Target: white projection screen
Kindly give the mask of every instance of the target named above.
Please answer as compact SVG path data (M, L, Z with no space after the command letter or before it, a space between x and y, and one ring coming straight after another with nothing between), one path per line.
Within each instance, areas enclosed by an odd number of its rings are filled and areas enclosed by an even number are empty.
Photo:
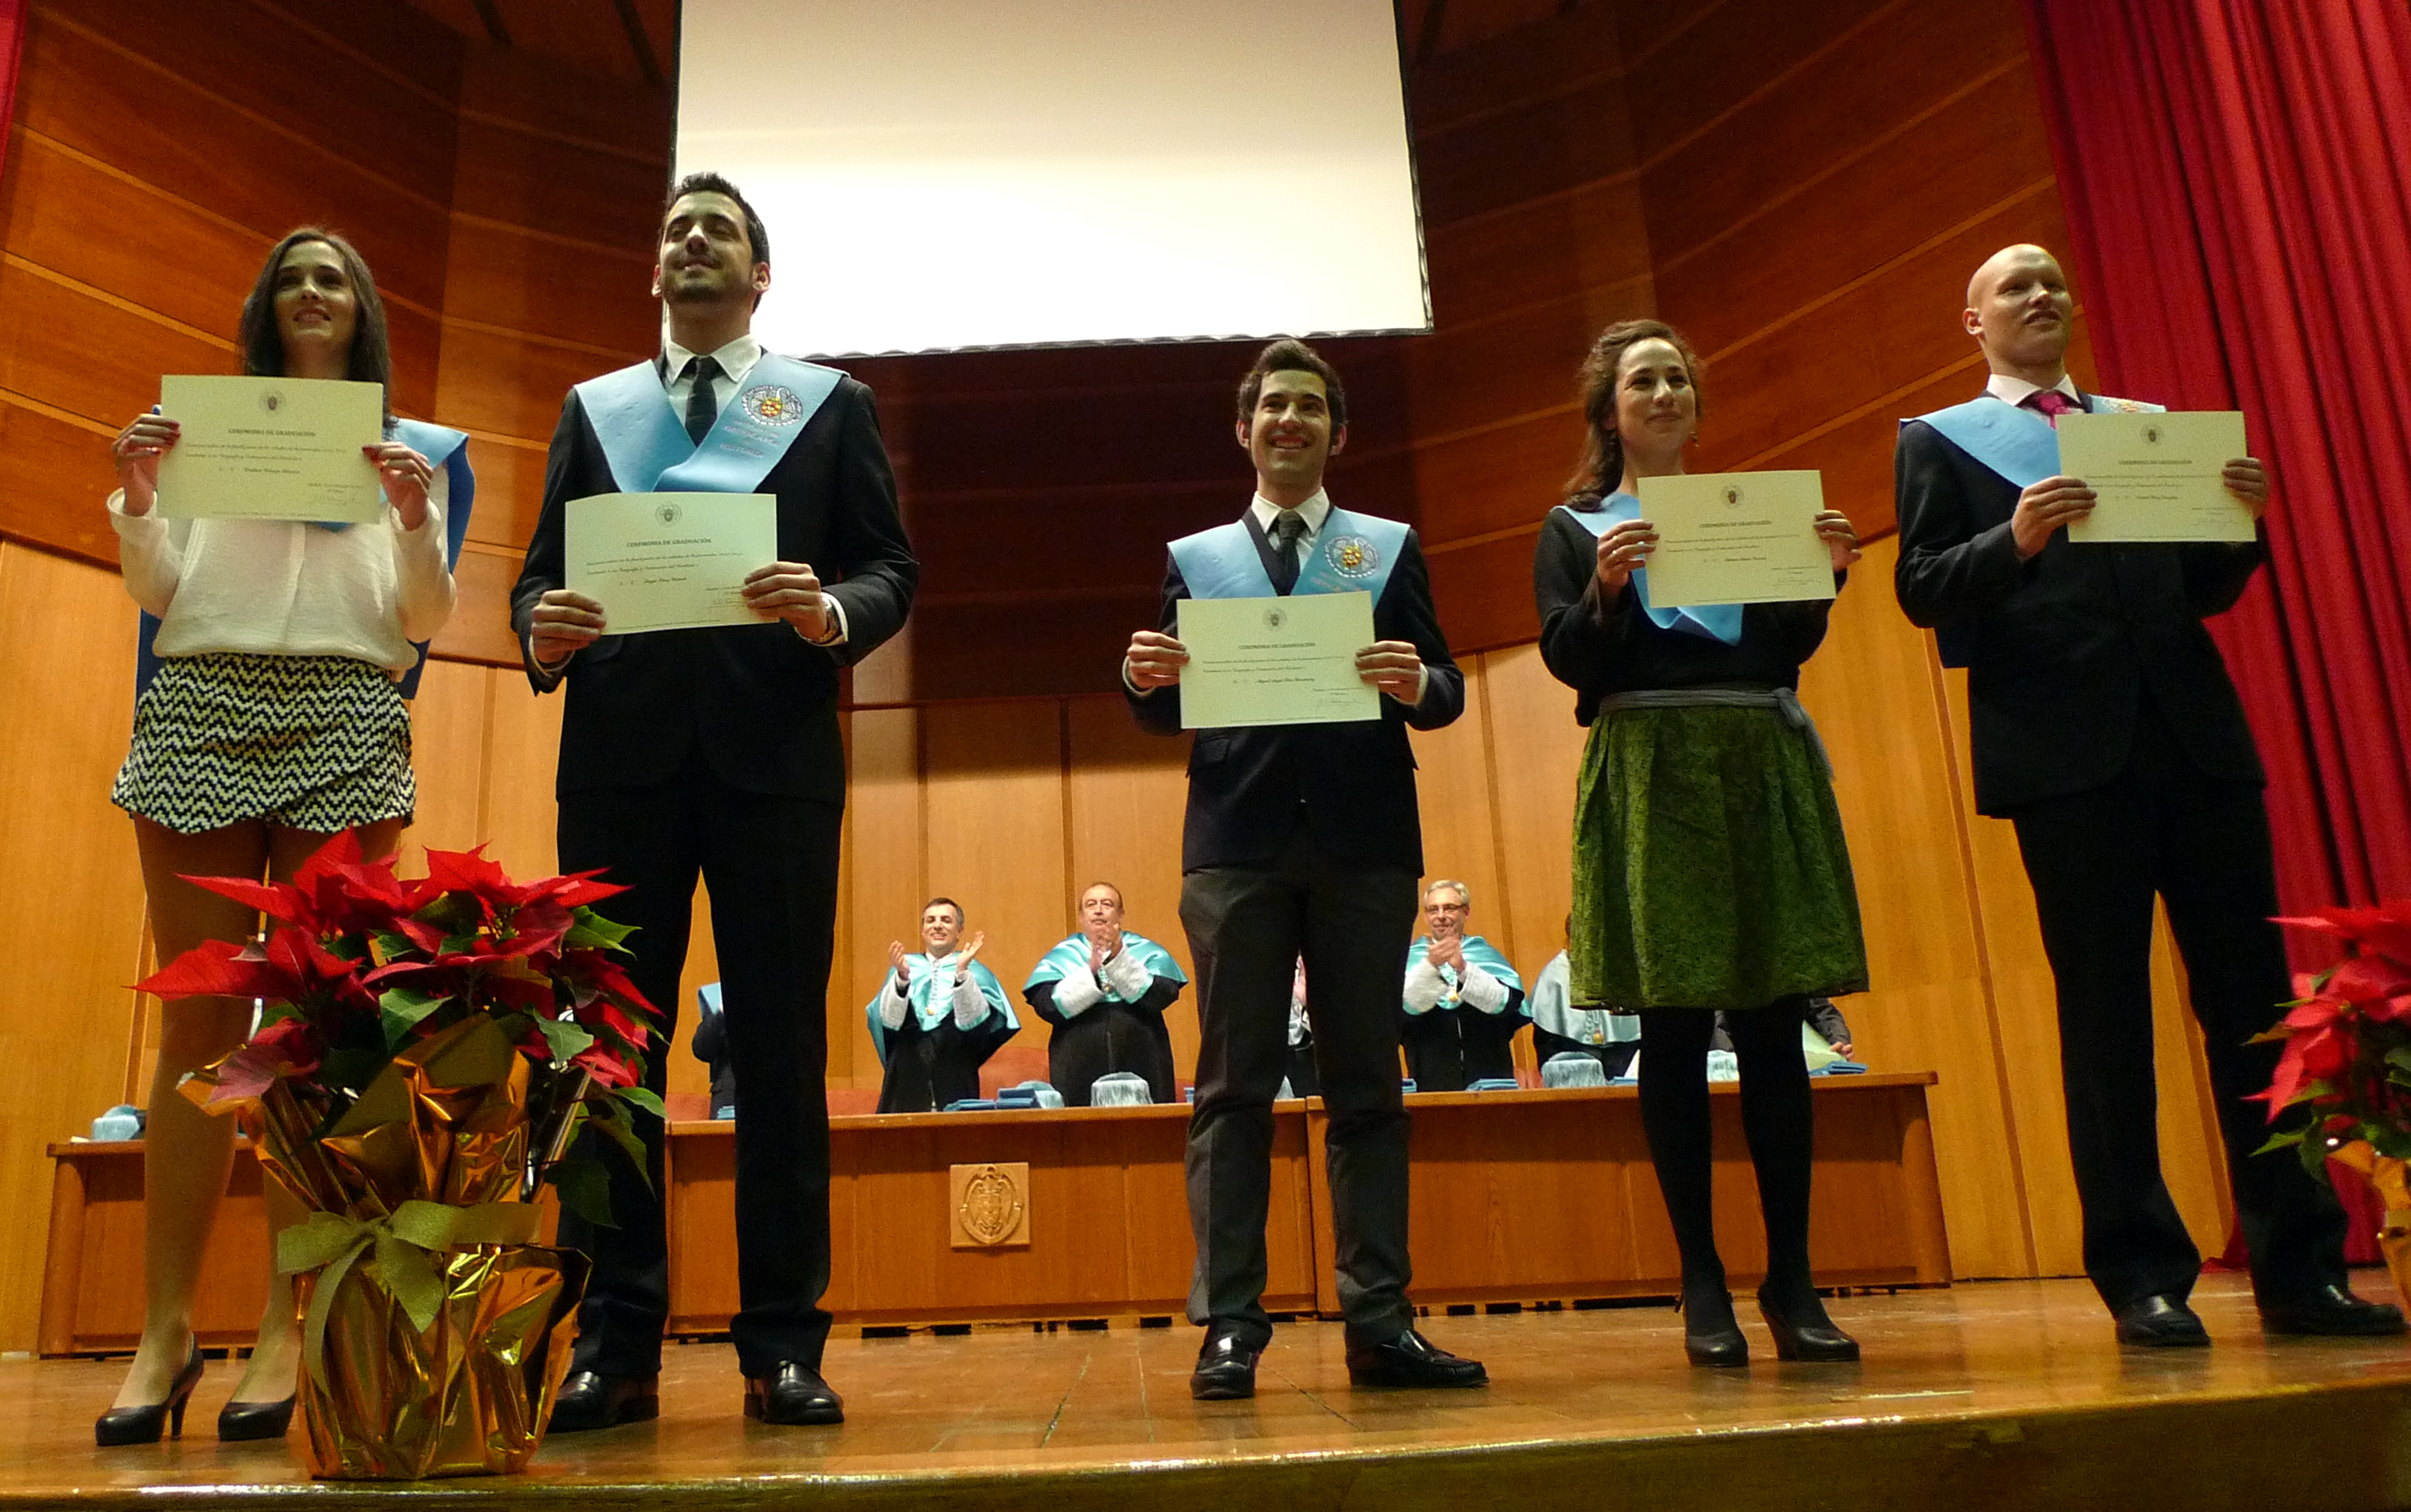
M754 327L772 350L834 356L1137 341L1425 330L1430 318L1391 0L683 0L676 169L724 172L760 210L771 240L773 283Z

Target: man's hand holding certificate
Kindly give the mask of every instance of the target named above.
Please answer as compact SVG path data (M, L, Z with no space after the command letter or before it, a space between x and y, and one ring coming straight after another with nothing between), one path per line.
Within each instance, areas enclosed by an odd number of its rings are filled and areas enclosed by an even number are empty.
M175 442L159 454L156 507L162 518L215 518L371 523L385 518L378 463L369 454L384 441L384 394L375 383L252 376L168 375L161 380L161 418L175 422Z
M1642 512L1657 534L1655 547L1646 553L1645 596L1652 609L1832 599L1836 558L1830 545L1819 474L1812 470L1645 477L1639 483Z
M745 591L748 577L777 559L776 496L713 492L602 494L568 502L563 521L566 589L604 607L609 634L766 623L767 616L749 604Z
M2230 488L2225 470L2229 461L2245 456L2244 418L2237 412L2070 413L2061 415L2057 426L2061 475L2082 481L2095 494L2091 510L2068 521L2068 538L2080 543L2217 541L2248 543L2256 537L2258 512Z

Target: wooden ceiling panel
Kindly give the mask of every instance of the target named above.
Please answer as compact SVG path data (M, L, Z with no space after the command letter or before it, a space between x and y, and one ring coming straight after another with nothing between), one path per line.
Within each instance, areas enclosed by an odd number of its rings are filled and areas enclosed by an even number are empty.
M413 7L473 40L490 43L499 40L552 66L592 78L646 83L650 73L666 77L674 55L676 0L407 0Z

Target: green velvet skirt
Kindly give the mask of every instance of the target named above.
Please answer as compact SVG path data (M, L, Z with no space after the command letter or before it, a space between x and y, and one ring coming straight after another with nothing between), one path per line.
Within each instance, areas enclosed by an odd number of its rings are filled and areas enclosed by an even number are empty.
M1793 994L1828 996L1867 990L1867 964L1851 871L1835 799L1805 737L1773 709L1692 707L1602 712L1590 730L1577 793L1570 949L1572 999L1629 1011L1644 1007L1753 1008Z

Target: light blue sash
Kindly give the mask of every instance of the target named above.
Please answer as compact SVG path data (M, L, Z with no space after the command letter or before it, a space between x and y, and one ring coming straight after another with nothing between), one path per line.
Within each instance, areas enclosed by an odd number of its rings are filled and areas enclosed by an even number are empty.
M1087 968L1089 957L1089 943L1085 933L1073 935L1051 949L1035 967L1022 988L1025 994L1040 985L1058 981L1071 970ZM1162 945L1126 931L1121 933L1122 948L1153 976L1184 985L1189 981L1175 959ZM1110 1001L1127 1002L1111 984L1101 979L1097 982Z
M1743 629L1743 605L1659 607L1653 604L1648 594L1646 567L1638 567L1632 572L1630 581L1646 615L1658 628L1682 632L1736 646ZM1619 492L1607 496L1599 510L1582 511L1557 506L1596 537L1602 537L1614 525L1640 518L1640 502L1634 495Z
M1399 521L1332 508L1326 514L1313 555L1301 568L1293 594L1322 594L1367 590L1377 604L1406 541L1410 527ZM1200 599L1274 596L1276 592L1246 521L1238 521L1175 540L1169 549L1191 596Z
M2060 458L2056 432L2048 418L2035 409L2009 403L1988 392L1974 400L1918 417L1979 462L2022 490L2059 473ZM2099 395L2084 395L2085 409L2091 413L2164 413L2164 406Z
M753 492L782 456L805 422L816 413L844 375L833 370L765 352L699 447L692 441L668 402L659 369L651 362L639 363L575 386L603 448L616 483L625 492Z
M936 990L937 974L926 954L916 953L906 956L907 969L913 974L907 998L919 1027L925 1032L933 1032L950 1020L952 1013L951 995L940 996ZM969 973L992 1014L1001 1015L1009 1029L1016 1033L1020 1027L994 974L983 963L975 959L969 963ZM888 1055L884 1044L885 1027L881 1018L881 1006L894 980L892 968L866 1006L870 1035L883 1064Z
M1469 967L1480 967L1498 979L1512 992L1520 992L1525 988L1521 977L1503 957L1481 936L1467 936L1462 942L1464 958ZM1407 970L1410 972L1426 960L1431 945L1429 935L1417 937L1410 945L1407 960ZM1440 976L1454 987L1457 986L1453 970L1442 966ZM1435 1007L1452 1007L1455 1006L1444 999ZM1521 1011L1528 1018L1527 1005Z

